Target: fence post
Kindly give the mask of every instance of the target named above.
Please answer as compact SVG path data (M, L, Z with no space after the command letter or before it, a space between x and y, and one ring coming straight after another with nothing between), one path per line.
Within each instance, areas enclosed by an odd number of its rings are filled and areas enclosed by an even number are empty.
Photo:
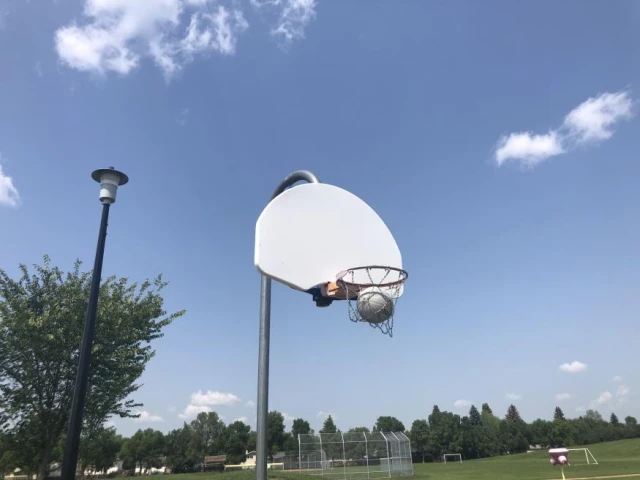
M346 472L346 453L344 437L344 433L341 432L342 443L343 457L343 476L344 480L346 480L347 477Z
M324 476L324 463L323 459L322 440L322 433L318 433L318 435L320 443L320 460L321 472L321 476Z
M368 445L367 436L366 432L363 432L363 434L365 442L365 455L367 471L367 479L370 479L369 460L368 449Z
M389 450L389 441L382 431L381 430L381 434L385 440L386 447L387 453L388 471L388 475L390 479L391 477L391 460Z

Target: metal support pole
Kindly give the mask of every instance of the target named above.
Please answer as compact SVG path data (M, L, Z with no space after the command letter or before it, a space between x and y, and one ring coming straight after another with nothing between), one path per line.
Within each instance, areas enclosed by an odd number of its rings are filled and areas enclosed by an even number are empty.
M366 432L363 432L363 434L365 442L365 455L367 471L367 477L369 480L370 476L369 459L368 449L368 445L367 436Z
M342 444L343 462L343 476L344 480L346 480L347 477L346 472L346 451L345 446L344 433L341 433Z
M90 290L90 295L87 309L79 362L65 447L61 470L61 480L74 480L76 472L80 438L83 420L83 415L86 397L91 359L91 353L94 337L97 308L101 278L110 204L103 203L101 222Z
M271 279L262 275L261 282L260 307L259 345L258 374L257 413L256 473L256 480L267 480L267 428L268 406L269 371L270 325L271 297ZM302 170L291 173L281 182L271 197L272 200L299 181L305 181L309 183L320 183L318 176L308 171Z

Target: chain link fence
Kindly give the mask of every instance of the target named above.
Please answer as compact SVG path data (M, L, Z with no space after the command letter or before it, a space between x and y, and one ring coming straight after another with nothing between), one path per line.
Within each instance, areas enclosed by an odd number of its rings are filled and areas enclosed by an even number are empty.
M413 470L410 440L404 433L400 432L385 433L381 432L349 432L345 433L326 433L299 435L299 448L297 455L293 452L288 452L283 459L287 470L296 469L312 475L326 476L332 479L360 479L401 477L413 475Z

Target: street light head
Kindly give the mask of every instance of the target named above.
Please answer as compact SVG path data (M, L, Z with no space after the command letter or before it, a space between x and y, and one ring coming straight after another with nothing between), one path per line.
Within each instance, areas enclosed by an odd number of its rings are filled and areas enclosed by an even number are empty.
M95 170L91 175L93 179L101 185L99 200L104 204L113 204L116 200L116 194L118 186L126 184L129 180L127 175L114 169L112 166L108 168Z

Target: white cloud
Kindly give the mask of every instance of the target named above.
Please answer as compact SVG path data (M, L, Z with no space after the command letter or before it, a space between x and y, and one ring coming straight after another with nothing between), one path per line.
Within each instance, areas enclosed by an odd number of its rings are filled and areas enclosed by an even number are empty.
M496 146L494 157L496 163L499 167L507 162L517 162L528 167L533 167L547 159L567 152L579 146L595 143L611 138L614 133L613 127L622 120L628 120L635 115L633 108L634 103L628 90L614 93L607 92L588 99L569 112L560 127L545 134L535 134L531 132L517 132L501 137Z
M498 166L502 165L508 161L518 161L526 166L532 167L551 157L564 153L560 139L555 132L539 135L528 132L519 132L504 136L499 140L495 154L495 159Z
M17 207L20 205L20 197L18 191L14 185L13 178L5 174L2 168L2 165L0 165L0 206ZM2 158L0 154L0 161Z
M570 363L565 363L559 366L560 370L566 373L577 373L582 372L587 370L587 365L578 361L574 361Z
M586 410L586 408L582 406L577 406L575 410L579 413L587 411Z
M521 395L514 393L508 393L504 396L509 400L519 400L523 397Z
M215 391L199 391L191 394L190 402L182 413L178 414L180 418L191 418L202 412L209 412L213 410L213 407L224 406L231 406L240 402L240 398L234 394Z
M246 406L251 408L255 408L256 406L256 405L255 401L251 400L250 400L246 402Z
M600 406L608 404L612 401L613 397L613 395L608 391L603 391L599 396L599 397L591 402L591 406L594 407Z
M632 111L633 103L628 90L615 93L606 93L590 98L575 108L566 116L563 126L568 132L567 136L575 142L579 144L601 141L611 138L614 134L612 127L620 121L631 118L634 114Z
M276 24L271 31L272 35L281 39L285 44L289 44L296 40L304 38L304 32L306 27L316 16L316 8L317 4L316 0L251 0L251 3L258 8L270 7L279 9L280 13Z
M558 393L560 394L556 394L556 400L559 401L566 401L571 399L571 395L568 393Z
M612 380L617 383L621 382L625 379L621 376L614 376Z
M467 408L471 406L472 404L472 402L468 400L460 399L458 400L456 400L453 405L454 405L455 408Z
M624 385L619 385L616 392L616 398L619 404L626 402L630 394L630 389L628 386Z
M591 407L594 408L601 406L610 405L622 405L627 401L631 391L627 385L619 385L615 393L615 395L608 391L602 392L597 399L593 400L590 404Z
M317 417L325 417L331 416L335 421L336 416L329 412L320 411L317 413Z
M132 419L136 422L144 423L163 422L164 420L163 418L157 415L153 415L148 412L144 410L136 412L139 416L139 417Z
M175 406L171 406L167 409L169 410L167 411L171 413L176 412L177 408Z
M238 417L233 420L233 422L238 421L242 422L246 424L248 423L248 418L245 416L241 416L243 417Z
M169 79L197 54L216 52L229 55L235 52L238 36L249 27L240 10L230 10L221 5L209 10L203 0L85 0L83 23L72 23L57 30L55 34L55 47L61 61L71 68L103 75L112 71L124 76L139 66L142 57L151 57ZM189 17L189 21L185 31L183 19Z
M207 413L213 410L210 406L202 405L197 405L189 404L181 414L177 415L181 418L185 419L194 417L201 413Z
M230 406L239 402L241 398L231 393L226 393L215 391L209 391L205 392L199 391L191 394L191 404L197 405L218 406Z

